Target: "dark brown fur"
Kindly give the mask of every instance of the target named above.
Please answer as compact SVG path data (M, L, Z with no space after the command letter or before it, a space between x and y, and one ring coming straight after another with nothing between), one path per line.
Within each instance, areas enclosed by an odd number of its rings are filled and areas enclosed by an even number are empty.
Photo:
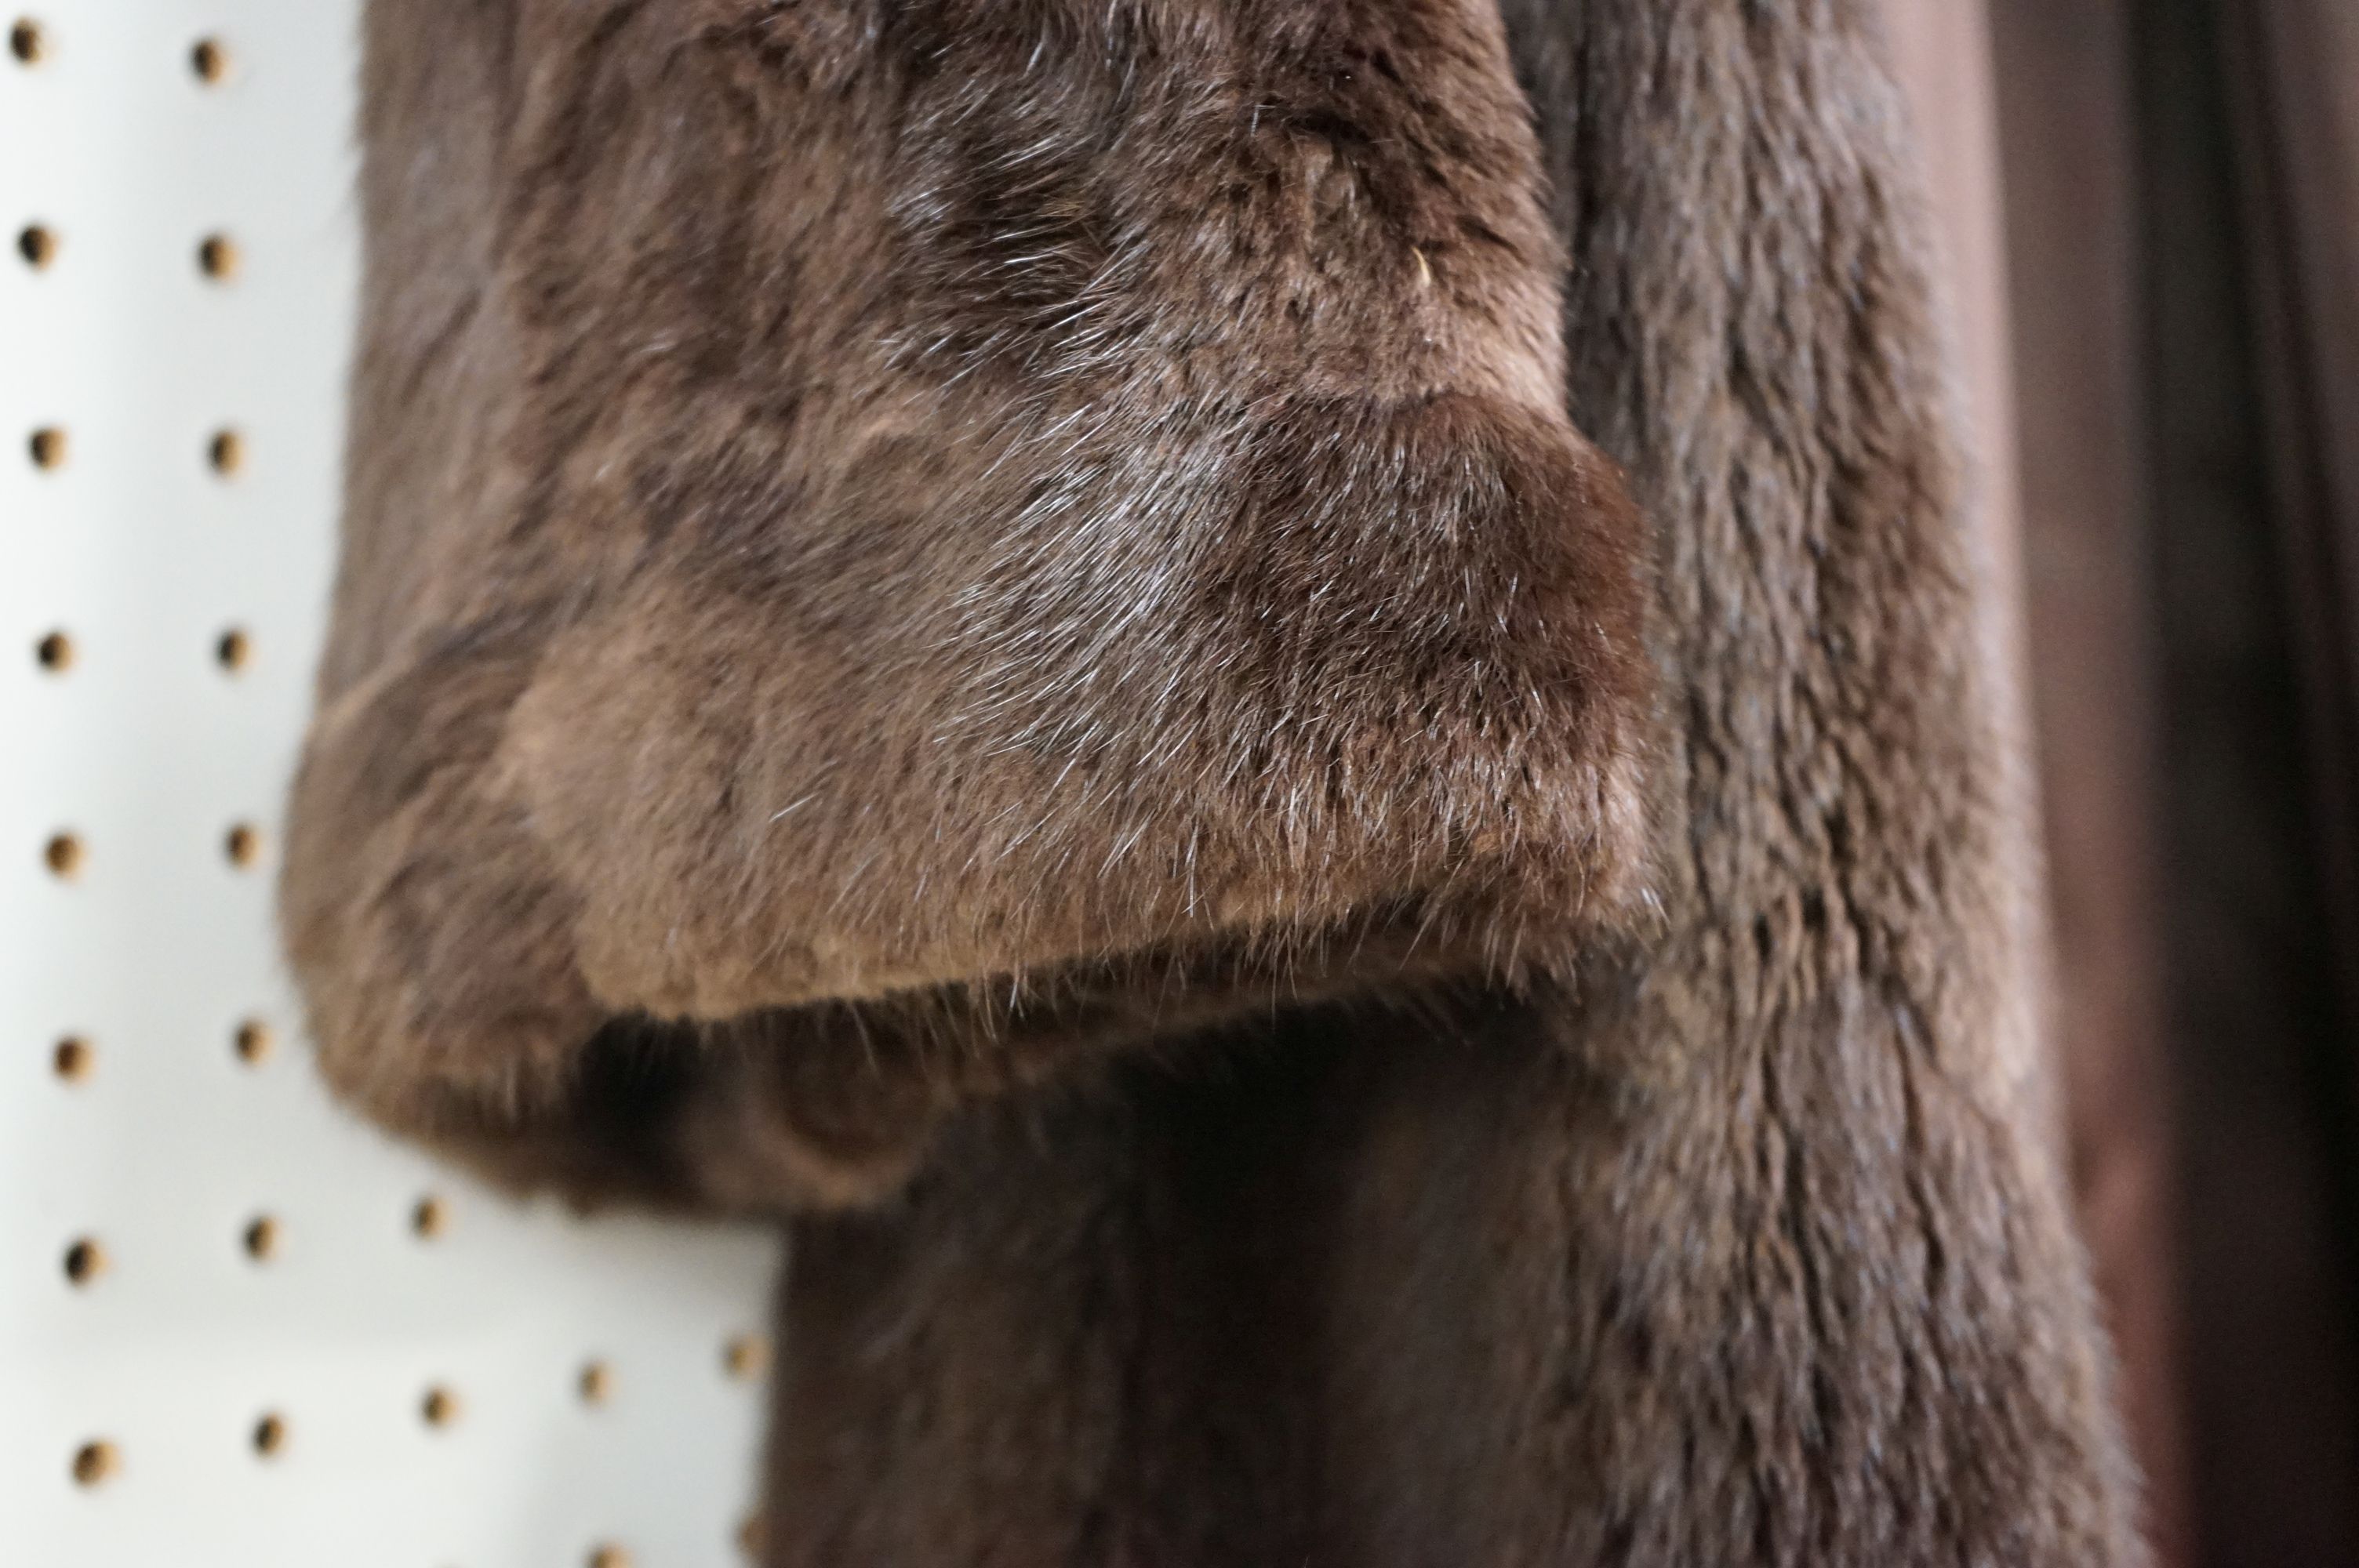
M338 623L289 847L288 924L332 1080L377 1115L524 1178L764 1208L862 1207L796 1220L769 1487L773 1562L804 1565L2133 1564L2138 1558L2097 1337L2047 1144L2018 957L2004 784L1894 101L1856 0L376 0L368 63L370 280ZM1653 527L1648 563L1615 483L1560 409L1627 467Z
M429 1133L546 1110L571 1094L585 1043L615 1020L735 1021L808 1004L892 1000L861 1025L996 1038L1164 994L1180 1015L1220 989L1258 1004L1408 967L1517 977L1567 959L1575 934L1627 903L1641 848L1638 535L1614 474L1563 418L1556 247L1495 16L1473 0L1396 4L485 4L375 6L366 124L370 268L338 622L296 803L285 913L332 1078L383 1116Z

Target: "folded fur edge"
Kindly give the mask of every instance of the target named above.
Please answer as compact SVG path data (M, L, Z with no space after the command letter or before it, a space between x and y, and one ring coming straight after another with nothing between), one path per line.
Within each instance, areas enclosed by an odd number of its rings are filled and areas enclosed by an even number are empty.
M935 1121L961 1100L1042 1084L1064 1063L1296 1005L1459 981L1519 988L1571 974L1593 939L1641 925L1650 903L1643 852L1661 838L1650 823L1654 718L1627 691L1603 692L1605 744L1574 769L1585 827L1563 842L1461 843L1447 856L1418 844L1343 908L1241 921L1186 934L1109 933L1099 948L927 984L701 1014L600 993L582 975L569 908L580 891L547 881L526 808L499 794L491 758L533 661L500 676L462 665L425 694L374 701L398 675L367 682L319 717L299 780L281 913L331 1085L365 1113L518 1187L556 1187L579 1198L745 1206L744 1192L716 1195L697 1168L712 1162L659 1125L684 1092L676 1084L630 1109L632 1076L591 1087L596 1045L620 1030L636 1039L637 1083L651 1089L668 1072L647 1059L669 1052L691 1073L723 1056L710 1042L820 1044L822 1017L849 1022L857 1044L831 1054L840 1082L823 1091L839 1125L815 1128L790 1103L756 1120L776 1147L754 1165L795 1167L788 1187L818 1207L874 1199L904 1175ZM350 789L374 790L416 765L420 778L399 809L355 813ZM877 1071L872 1042L884 1030L925 1036L895 1074ZM422 907L398 903L454 854L470 864ZM484 749L472 762L435 752L447 736L473 732ZM507 930L469 936L470 919L538 932L511 947ZM858 1157L839 1158L848 1119Z
M1593 843L1552 862L1557 877L1521 875L1513 855L1469 855L1440 886L1402 890L1317 928L1278 921L1190 942L1109 951L950 983L715 1017L667 1016L591 994L576 972L555 973L538 990L477 996L478 1011L457 1015L415 989L433 978L406 971L364 899L338 899L302 873L326 858L309 839L321 815L299 811L289 847L288 937L331 1087L362 1111L517 1190L554 1188L586 1205L625 1200L676 1208L832 1207L877 1200L912 1171L936 1122L962 1101L1039 1087L1071 1064L1303 1005L1466 982L1519 989L1564 981L1601 935L1624 932L1650 903L1641 871ZM1600 762L1619 811L1644 811L1643 726L1633 724L1615 755ZM790 1047L802 1058L782 1100L730 1069L733 1057ZM700 1149L730 1084L766 1102L717 1128L725 1137ZM382 845L381 889L399 886L420 846ZM407 818L377 824L377 837L436 840L433 824ZM463 977L471 992L530 971L489 958L497 972ZM1645 844L1658 836L1625 823L1607 838ZM304 773L315 784L325 756L315 749ZM746 1172L777 1178L766 1198Z
M605 1016L542 1077L460 1087L449 1078L371 1086L332 1069L331 1082L377 1117L519 1195L553 1189L583 1211L626 1204L673 1212L768 1216L868 1207L890 1199L921 1168L937 1128L962 1106L1014 1094L1092 1092L1104 1066L1129 1058L1182 1073L1198 1043L1217 1036L1236 1049L1265 1022L1285 1011L1340 1006L1418 1013L1473 994L1576 997L1602 951L1645 939L1639 929L1560 929L1487 964L1469 965L1465 950L1433 943L1423 921L1375 919L1321 937L1343 959L1292 974L1264 968L1237 947L1136 952L1041 971L722 1019L658 1019L640 1012ZM388 1087L402 1108L388 1117Z
M614 1010L710 1017L1027 970L1091 954L1343 922L1381 899L1462 883L1489 865L1550 924L1614 908L1639 838L1632 749L1646 698L1642 528L1616 472L1557 415L1478 397L1441 394L1367 410L1358 440L1340 440L1338 420L1266 422L1265 438L1167 451L1090 504L1117 514L1137 494L1170 507L1170 466L1191 470L1189 508L1099 536L992 513L953 522L961 496L929 496L919 543L951 558L895 617L898 633L836 643L812 631L837 614L823 597L764 598L763 574L803 565L790 534L776 567L744 552L692 566L659 560L550 633L506 718L483 787L530 817L554 879L580 892L576 966L592 992ZM838 515L867 516L875 500L826 497ZM1120 623L1121 647L1077 632ZM825 546L812 570L841 569Z
M635 1018L671 1048L754 1014L851 1006L865 1029L917 1020L970 1050L922 1056L912 1071L944 1080L896 1104L918 1138L955 1092L1000 1092L1103 1044L1422 976L1510 983L1570 968L1589 934L1622 928L1644 904L1650 740L1639 522L1614 470L1556 421L1533 446L1564 483L1527 491L1572 587L1567 619L1540 618L1493 647L1534 682L1538 728L1419 724L1393 687L1367 685L1337 707L1372 721L1350 738L1384 754L1391 822L1340 818L1299 858L1232 857L1266 896L1186 910L1133 867L1089 892L1100 914L1028 946L996 918L1037 895L1021 867L993 866L985 895L914 982L894 959L893 922L831 931L825 909L790 914L784 940L821 945L799 982L761 975L778 940L729 917L692 934L681 957L699 982L688 1000L588 961L582 928L604 898L640 899L650 872L683 907L745 883L749 863L616 861L600 842L629 824L615 802L554 827L537 805L532 781L600 764L599 749L645 754L649 737L600 730L601 679L549 754L520 760L507 744L542 678L581 679L547 623L479 624L429 635L321 712L308 743L290 824L281 914L332 1083L381 1122L445 1146L509 1140L525 1163L577 1190L593 1185L590 1165L662 1163L647 1130L585 1117L582 1084L593 1042ZM1167 791L1158 809L1249 846L1266 838L1268 794L1255 784L1209 806ZM740 793L736 773L690 751L620 795L720 802ZM856 795L834 807L843 822L903 838ZM1245 702L1224 745L1252 752L1259 708ZM920 858L895 863L905 899L935 883ZM1341 757L1313 749L1293 759L1313 782ZM662 921L631 936L632 941L682 935ZM692 825L680 841L723 842Z

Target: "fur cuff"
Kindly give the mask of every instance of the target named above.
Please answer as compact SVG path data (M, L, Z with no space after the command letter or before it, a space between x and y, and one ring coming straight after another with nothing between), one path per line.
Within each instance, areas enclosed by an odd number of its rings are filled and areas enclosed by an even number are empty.
M373 6L364 133L368 275L336 623L292 811L284 919L331 1078L382 1118L470 1149L573 1149L523 1164L581 1189L585 1138L634 1171L694 1156L642 1149L646 1107L667 1107L709 1154L743 1102L829 1105L826 1043L874 1076L880 1035L903 1043L912 1090L865 1095L842 1163L874 1165L875 1108L935 1107L981 1042L1100 1039L1415 974L1508 978L1559 966L1638 885L1645 672L1640 531L1610 466L1563 421L1557 271L1530 133L1488 0L853 0L643 5L520 1L427 40ZM1049 1050L984 1077L1046 1071Z

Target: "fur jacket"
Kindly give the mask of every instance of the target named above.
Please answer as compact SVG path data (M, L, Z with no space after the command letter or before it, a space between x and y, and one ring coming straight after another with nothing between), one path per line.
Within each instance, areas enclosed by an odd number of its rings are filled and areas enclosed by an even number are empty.
M2103 1355L2053 1155L2023 972L2014 818L1927 295L1914 175L1865 0L373 0L364 54L365 288L333 629L291 812L282 919L329 1080L363 1111L523 1188L776 1217L791 1230L766 1487L770 1563L886 1568L1554 1568L1555 1564L2125 1565L2139 1562Z

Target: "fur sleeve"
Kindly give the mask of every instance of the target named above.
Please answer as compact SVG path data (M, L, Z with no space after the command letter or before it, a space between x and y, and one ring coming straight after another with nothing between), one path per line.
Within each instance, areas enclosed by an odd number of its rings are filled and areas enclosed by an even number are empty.
M524 1179L707 1196L777 1186L777 1160L821 1199L888 1182L940 1108L1161 1023L1420 975L1514 979L1558 967L1641 887L1644 546L1614 470L1565 422L1558 250L1494 0L814 0L786 6L746 0L377 0L369 12L364 136L367 269L335 623L293 806L282 916L330 1078L368 1112Z

